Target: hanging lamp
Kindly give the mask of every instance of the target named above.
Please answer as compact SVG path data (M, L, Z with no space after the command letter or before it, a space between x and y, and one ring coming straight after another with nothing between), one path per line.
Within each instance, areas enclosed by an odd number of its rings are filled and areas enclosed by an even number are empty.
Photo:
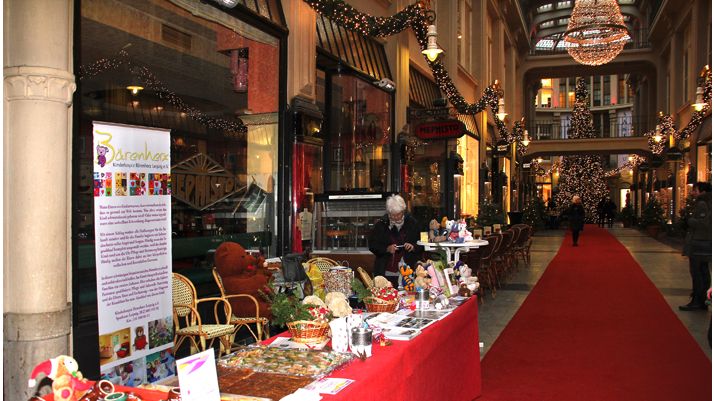
M616 0L576 0L563 40L568 52L577 62L587 65L596 66L608 63L616 57L623 49L630 37L618 4Z

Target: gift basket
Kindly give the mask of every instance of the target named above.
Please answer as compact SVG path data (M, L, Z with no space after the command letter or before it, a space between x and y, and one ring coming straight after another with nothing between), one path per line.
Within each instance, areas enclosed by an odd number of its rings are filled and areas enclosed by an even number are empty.
M302 343L320 343L326 340L329 330L329 323L322 321L298 320L299 321L288 322L286 325L292 337L292 341Z
M374 287L370 289L372 296L363 298L363 301L368 312L392 312L396 311L399 305L399 298L398 291L392 287L386 287L380 288Z

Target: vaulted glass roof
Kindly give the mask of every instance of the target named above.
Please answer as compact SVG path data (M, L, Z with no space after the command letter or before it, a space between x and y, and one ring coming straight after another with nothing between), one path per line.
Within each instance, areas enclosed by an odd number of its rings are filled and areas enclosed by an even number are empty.
M529 27L531 42L531 48L535 53L544 52L558 52L566 50L566 46L562 39L565 32L576 0L521 0L521 7ZM640 3L648 0L617 0L632 39L638 37L638 31L645 29L645 21L640 12Z

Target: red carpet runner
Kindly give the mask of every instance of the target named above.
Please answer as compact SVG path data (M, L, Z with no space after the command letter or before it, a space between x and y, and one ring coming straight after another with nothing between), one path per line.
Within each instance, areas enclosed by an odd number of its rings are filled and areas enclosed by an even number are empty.
M585 401L640 400L695 401L712 399L712 369L711 362L672 311L658 291L626 249L605 230L588 224L579 241L579 247L572 247L569 232L558 253L524 303L489 351L482 362L483 391L480 400L526 401L574 400Z

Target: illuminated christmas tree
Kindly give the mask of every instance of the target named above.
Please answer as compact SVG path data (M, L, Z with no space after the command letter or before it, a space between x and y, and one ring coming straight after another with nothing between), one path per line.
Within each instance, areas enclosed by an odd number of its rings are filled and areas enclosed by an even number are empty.
M601 156L593 155L584 155L582 156L565 156L562 162L558 187L559 191L556 197L557 206L561 209L566 208L572 201L573 195L579 195L583 203L586 213L586 221L593 222L597 219L597 204L605 196L610 194L604 177L603 160ZM575 91L576 99L571 120L572 124L568 134L570 138L576 139L593 138L597 137L593 124L592 115L588 106L588 93L584 79L578 78Z

